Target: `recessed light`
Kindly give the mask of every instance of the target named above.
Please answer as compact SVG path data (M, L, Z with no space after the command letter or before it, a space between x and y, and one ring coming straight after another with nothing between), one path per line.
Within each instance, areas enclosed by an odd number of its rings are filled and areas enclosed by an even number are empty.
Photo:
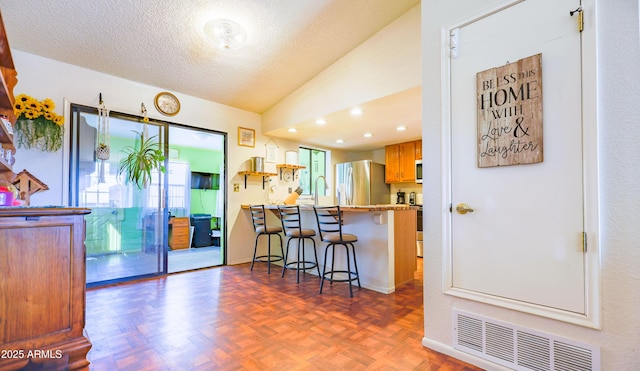
M314 122L318 125L324 125L326 124L326 120L322 119L318 119Z
M288 132L294 133L298 131L296 128L290 128L289 127Z
M340 143L344 143L344 140L342 139L337 139L336 142L337 143L342 144Z
M351 109L350 113L355 116L358 116L362 114L362 109L358 107L356 107Z
M364 136L365 138L369 138L373 136L373 134L371 133L365 133Z
M395 129L398 131L405 131L406 129L406 127L404 126L399 126Z

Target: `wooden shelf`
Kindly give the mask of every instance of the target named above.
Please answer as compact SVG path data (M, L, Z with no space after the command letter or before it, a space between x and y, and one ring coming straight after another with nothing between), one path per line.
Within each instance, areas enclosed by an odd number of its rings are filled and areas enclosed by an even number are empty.
M295 173L297 170L304 169L307 167L305 166L298 165L284 164L280 164L276 165L276 167L279 171L279 177L281 181L283 177L282 175L284 170L292 170L292 178L295 179Z
M12 125L15 124L16 118L13 109L15 98L13 93L13 89L17 82L17 74L14 65L1 14L0 17L0 116L4 116ZM9 133L4 123L0 122L0 147L6 150L12 150L14 157L16 152L13 140L13 135ZM0 181L12 181L15 175L11 167L4 159L0 159Z
M265 188L264 184L266 183L268 178L272 176L276 176L278 174L274 173L258 172L246 171L242 171L237 173L244 176L245 190L247 187L247 177L250 176L261 176L263 180L263 184L262 186L263 190Z

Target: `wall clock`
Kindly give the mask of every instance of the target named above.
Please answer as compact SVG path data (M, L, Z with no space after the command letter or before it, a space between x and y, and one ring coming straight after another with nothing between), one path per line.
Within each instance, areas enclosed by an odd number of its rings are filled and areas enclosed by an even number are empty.
M173 116L177 114L180 110L180 102L176 96L168 92L162 92L157 94L154 101L156 109L161 113L168 116Z

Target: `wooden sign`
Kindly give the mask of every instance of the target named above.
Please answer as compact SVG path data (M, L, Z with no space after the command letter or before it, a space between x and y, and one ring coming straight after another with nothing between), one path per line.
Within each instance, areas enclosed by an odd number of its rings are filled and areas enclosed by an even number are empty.
M478 144L477 161L479 168L543 162L542 84L541 53L506 65L477 73L476 79L477 99L477 140Z

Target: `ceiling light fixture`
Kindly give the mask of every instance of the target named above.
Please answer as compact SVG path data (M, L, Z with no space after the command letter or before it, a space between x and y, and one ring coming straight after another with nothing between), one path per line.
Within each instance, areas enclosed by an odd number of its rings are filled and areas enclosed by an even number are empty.
M404 126L399 126L395 129L398 131L405 131L406 129L406 127Z
M241 47L245 43L247 35L243 27L236 22L226 19L214 19L207 22L204 27L204 33L217 49L236 49Z
M336 142L337 143L341 144L345 142L344 141L343 139L337 139Z
M290 128L289 127L288 132L294 133L298 131L296 128Z
M369 138L373 136L373 134L371 133L365 133L364 136L365 138Z
M321 119L318 119L314 122L318 125L324 125L326 124L326 120L319 118Z
M362 109L357 107L356 108L352 108L350 112L352 115L357 116L361 115L362 113Z

